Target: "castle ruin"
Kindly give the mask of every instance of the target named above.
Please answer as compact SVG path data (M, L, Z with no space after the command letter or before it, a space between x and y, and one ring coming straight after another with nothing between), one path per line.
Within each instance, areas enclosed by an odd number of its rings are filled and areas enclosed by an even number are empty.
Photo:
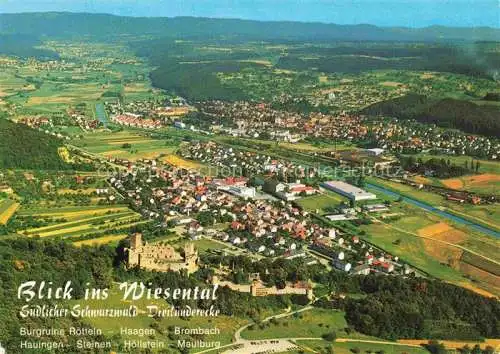
M151 244L142 241L142 234L136 233L131 237L130 244L128 251L128 266L133 267L138 266L143 269L154 271L176 271L187 270L188 274L195 272L198 268L198 253L194 246L194 244L190 242L185 245L183 250L184 254L178 253L172 245L156 244Z

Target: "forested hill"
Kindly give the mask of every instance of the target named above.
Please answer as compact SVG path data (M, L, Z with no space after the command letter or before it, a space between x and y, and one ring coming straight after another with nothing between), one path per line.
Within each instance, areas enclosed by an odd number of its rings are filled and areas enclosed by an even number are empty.
M0 118L0 168L15 168L28 169L57 170L68 169L70 166L61 159L58 153L58 147L62 146L62 142L55 138L46 134L30 128L24 125L14 123L6 119Z
M417 29L397 27L380 27L369 25L341 25L318 23L290 22L286 21L276 22L264 22L249 20L200 18L188 17L164 18L126 17L102 14L51 12L42 13L0 14L0 33L15 34L27 34L39 36L61 37L70 38L76 36L92 36L100 38L112 38L113 36L150 34L170 37L199 38L216 38L216 37L269 40L276 39L319 41L332 40L356 40L431 41L458 40L475 41L479 40L496 41L500 39L500 29L484 27L472 28L456 28L435 26Z
M20 57L36 57L40 59L58 59L59 55L54 51L38 48L36 47L42 44L40 40L36 37L31 35L15 34L0 34L0 54L10 55Z
M377 103L366 108L361 111L362 114L376 116L380 115L394 117L401 119L414 119L421 122L435 124L442 127L459 129L469 133L490 136L500 137L500 111L497 106L477 105L472 102L447 98L443 99L433 99L420 95L412 94L401 97Z
M21 320L19 318L19 311L26 302L16 297L17 289L24 281L48 281L61 286L71 279L71 285L74 290L74 296L80 298L87 283L96 288L106 288L110 286L110 276L114 254L112 249L106 246L92 248L88 247L76 248L67 243L23 237L17 238L11 238L1 237L0 242L0 301L0 319L0 341L8 353L69 353L68 349L48 351L41 349L19 351L19 343L27 338L20 335L19 326L30 328L61 328L67 332L70 327L77 327L88 328L88 325L82 323L75 317L30 316ZM81 336L68 336L64 338L71 346L76 347L76 340L104 340L104 336L93 337L85 335ZM63 340L60 336L44 335L40 339L48 342ZM33 306L54 305L53 301L35 299Z

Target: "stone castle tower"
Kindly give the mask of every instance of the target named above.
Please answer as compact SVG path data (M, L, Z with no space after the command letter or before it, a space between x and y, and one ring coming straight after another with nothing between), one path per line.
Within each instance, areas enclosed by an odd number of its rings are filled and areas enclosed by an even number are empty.
M153 244L143 243L141 234L137 233L131 236L130 243L130 247L128 250L128 267L138 266L144 269L159 271L178 271L185 269L189 273L195 272L198 268L198 253L193 243L188 243L183 247L184 255L177 252L173 246L162 244Z
M135 251L141 249L143 245L142 240L142 234L138 233L136 233L131 236L130 243L130 247L128 251L128 262L129 266L138 265L140 265L140 253Z
M134 248L138 248L142 247L143 243L142 242L142 234L138 233L133 234L130 241L130 247L134 249Z

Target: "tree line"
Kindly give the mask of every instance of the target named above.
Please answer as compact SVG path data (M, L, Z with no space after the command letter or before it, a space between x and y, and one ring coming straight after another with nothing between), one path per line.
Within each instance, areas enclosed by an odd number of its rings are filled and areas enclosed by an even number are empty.
M467 159L462 165L453 164L450 159L443 159L433 158L423 161L424 160L411 155L409 156L404 156L400 157L401 165L404 170L414 173L425 174L430 173L439 178L449 178L458 177L469 174L478 173L481 165L479 161L470 160L470 163Z
M454 128L469 133L495 137L500 137L500 112L497 107L485 105L480 106L467 101L446 98L444 99L434 99L422 95L412 94L374 104L362 110L361 113L372 116L389 116L407 120L416 120L420 122L433 124L445 128Z

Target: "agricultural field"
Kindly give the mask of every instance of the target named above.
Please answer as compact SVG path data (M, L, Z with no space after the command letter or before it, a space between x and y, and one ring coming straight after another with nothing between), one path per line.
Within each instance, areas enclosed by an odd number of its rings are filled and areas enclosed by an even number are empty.
M195 170L200 171L204 175L211 176L217 173L216 169L209 166L196 161L190 160L185 159L175 154L170 154L165 156L160 159L161 162L168 164L177 168Z
M495 276L500 277L500 266L490 261L484 259L468 252L464 252L460 260L461 262L466 263ZM500 285L500 278L498 281L498 285Z
M14 214L20 205L20 204L13 200L9 199L3 199L5 200L0 200L0 224L5 225Z
M155 159L170 155L177 150L178 145L174 145L164 140L157 140L141 134L126 130L117 132L100 132L85 134L82 139L74 140L75 145L88 151L91 153L100 155L106 157L122 159L126 159L130 161L135 161L141 159Z
M500 230L500 221L498 217L500 211L500 207L498 204L482 205L460 204L452 201L448 201L443 197L437 194L423 190L419 190L411 186L395 182L384 180L377 178L367 178L368 182L372 181L391 190L402 193L402 194L415 199L449 211L458 215L466 219L469 219L497 230Z
M467 191L487 195L497 195L500 187L500 173L485 173L474 175L469 175L460 177L445 179L440 179L435 177L413 176L409 178L416 183L435 186L438 187L443 187L451 189Z
M333 343L323 340L296 341L297 345L299 345L305 353L320 352L331 346L335 353L344 354L351 354L355 352L363 353L383 351L384 353L391 354L422 354L429 353L425 348L410 344L408 345L400 345L402 344L380 341L374 341L373 343L367 342L345 341L341 339L337 339L337 341Z
M438 341L443 344L447 349L453 351L457 349L461 349L467 345L472 349L478 343L483 350L488 346L494 347L497 351L500 347L500 339L485 339L484 341L480 342L460 341L442 340ZM397 342L403 344L416 345L420 345L427 344L428 341L419 339L401 339Z
M108 214L101 216L94 216L85 218L83 217L76 221L65 222L43 227L27 229L21 232L25 235L30 236L48 237L51 236L65 236L63 237L71 236L98 230L97 228L93 228L93 226L109 223L136 220L134 212L128 212Z
M478 267L490 269L494 267L496 273L500 267L480 257L471 257L472 251L495 261L500 250L500 241L471 230L465 226L452 224L435 215L404 203L393 203L392 211L401 214L395 221L382 221L375 219L372 224L360 226L365 233L364 238L368 241L395 255L400 257L415 267L434 277L460 285L484 294L500 294L500 285L492 273L475 271ZM469 260L473 265L464 261Z
M121 205L105 206L83 206L65 207L45 209L46 208L38 209L33 208L22 210L19 216L30 216L36 219L45 221L48 225L20 230L17 233L30 237L58 237L66 239L75 239L79 241L83 237L82 244L92 243L90 239L95 235L97 239L96 243L103 243L116 241L115 236L119 236L128 231L130 227L142 223L140 215ZM121 234L117 234L118 230L122 230Z
M480 166L478 174L446 179L440 179L432 177L428 177L418 176L412 179L417 183L419 183L459 190L464 190L484 194L498 194L498 190L500 186L500 165L498 162L487 160L474 160L476 163L479 162ZM452 163L458 166L463 166L466 164L470 164L471 158L467 156L434 155L422 154L416 154L415 158L420 159L424 162L432 158L437 159L443 159Z
M22 79L11 74L10 72L2 70L0 73L0 98L7 99L5 98L9 96L15 94L20 91L24 92L25 91L30 91L34 89L34 86L30 85ZM7 65L4 61L0 61L0 65ZM14 61L13 64L17 63L17 61Z
M56 218L62 217L68 221L75 220L83 216L94 216L103 215L109 212L122 212L128 210L127 205L100 205L78 206L62 206L47 208L43 205L31 205L27 206L23 206L17 215L24 216L55 217Z
M453 189L470 191L485 194L498 194L500 187L500 174L495 174L488 173L484 174L448 179L441 180L441 182L445 187Z
M120 43L111 44L95 43L73 43L69 41L48 41L43 44L43 48L56 52L63 61L44 62L33 59L26 60L12 59L0 60L2 71L0 75L0 99L3 106L10 104L9 111L15 115L34 114L43 114L65 116L67 109L87 103L86 114L92 120L95 116L95 111L91 108L94 104L104 100L111 101L119 98L125 101L147 100L153 97L161 97L161 91L152 88L148 75L150 69L146 63L136 58L134 54L124 45Z

